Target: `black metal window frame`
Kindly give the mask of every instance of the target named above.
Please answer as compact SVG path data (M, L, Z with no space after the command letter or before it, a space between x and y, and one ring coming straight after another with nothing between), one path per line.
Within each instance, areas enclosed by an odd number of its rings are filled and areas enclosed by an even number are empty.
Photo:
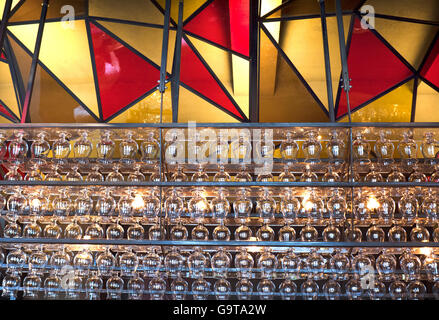
M12 0L6 0L3 16L0 27L0 45L11 58L9 62L19 108L21 115L21 123L30 122L29 112L37 67L40 67L50 75L98 122L107 122L113 119L158 89L161 94L167 89L166 84L170 82L172 99L172 122L178 122L179 102L179 87L181 86L233 117L243 122L259 122L260 40L261 33L265 34L273 44L292 70L326 115L330 122L335 122L347 116L351 122L350 113L358 110L383 96L398 87L414 79L413 99L412 103L411 122L415 122L415 116L417 96L417 85L421 80L439 92L439 88L423 77L421 71L436 42L439 38L439 30L435 35L419 67L415 69L385 40L377 30L370 30L392 53L412 71L412 75L351 110L348 106L348 114L337 118L337 112L342 90L351 89L345 83L351 79L345 79L348 73L347 62L353 30L353 22L356 17L362 18L360 10L367 0L362 0L354 10L342 11L340 1L336 1L338 9L336 13L326 13L325 0L319 0L320 13L297 16L285 16L277 18L269 18L273 14L288 5L295 0L288 0L264 15L260 14L261 0L251 0L249 9L250 17L249 25L250 53L248 57L212 42L183 29L185 25L210 4L214 1L208 0L184 21L182 14L184 5L182 0L179 1L179 19L175 22L170 16L170 0L166 0L166 5L163 9L156 0L150 0L164 16L164 26L143 22L136 22L112 18L91 16L87 6L85 15L76 19L84 19L86 23L90 49L92 50L89 23L94 24L135 53L160 70L161 79L158 87L147 92L104 121L103 119L94 58L93 53L91 56L98 103L99 117L95 116L79 98L52 73L39 59L39 54L45 23L61 19L46 19L47 8L50 4L50 0L44 0L39 21L9 22L9 18L24 4L26 0L22 0L11 10ZM249 117L245 115L206 62L195 49L194 52L240 113L242 118L237 116L180 81L181 49L182 38L191 46L188 36L197 38L249 61ZM328 100L328 110L324 105L291 60L273 38L263 24L267 22L299 20L321 18L326 85ZM160 66L154 63L130 45L105 28L99 21L117 22L163 29L163 47ZM22 79L9 42L6 35L16 40L13 34L7 31L7 25L33 23L39 23L34 52L22 47L32 58L31 71L28 79ZM335 97L333 96L330 58L326 18L334 16L339 20L341 16L351 16L351 21L346 41L343 33L339 33L339 41L346 42L345 54L341 54L343 70L340 76L341 85L338 89ZM177 31L173 64L171 73L166 73L166 67L163 62L167 61L169 36L169 30ZM414 19L376 13L375 16L379 18L438 26L439 22ZM20 119L10 118L9 120L16 122ZM343 25L338 21L339 30Z

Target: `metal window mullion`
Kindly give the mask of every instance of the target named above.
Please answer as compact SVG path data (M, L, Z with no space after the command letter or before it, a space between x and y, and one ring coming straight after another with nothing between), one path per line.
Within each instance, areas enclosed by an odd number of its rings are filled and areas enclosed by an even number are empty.
M5 37L6 37L6 29L8 22L12 5L12 0L6 0L3 13L1 22L0 27L0 56L2 51Z
M31 102L34 85L39 57L43 35L44 27L46 20L47 12L49 4L49 0L45 0L42 4L41 16L40 17L39 26L36 39L35 47L29 74L29 78L26 90L26 94L24 102L23 109L21 117L21 123L29 122L29 110Z
M324 53L326 81L327 87L328 105L330 121L335 123L334 102L333 94L332 79L332 74L331 72L330 57L328 39L328 34L326 17L325 4L325 0L319 0L321 13L321 20L323 44Z
M179 99L180 85L180 77L181 55L181 47L183 32L183 0L179 0L179 8L177 30L175 44L175 48L173 66L173 74L171 82L172 106L172 122L178 122Z
M161 59L160 72L159 91L161 96L160 105L160 126L163 122L163 115L164 93L166 89L165 84L166 86L167 64L168 50L169 40L170 18L171 4L171 0L166 0L164 19L163 33L162 52ZM163 178L164 174L163 169L163 154L162 156L163 148L163 140L162 133L163 129L161 126L159 129L159 141L160 145L159 154L159 171L160 181L164 183ZM162 218L163 187L159 185L159 192L160 208L158 220L159 226L159 230L164 230Z
M249 118L250 122L259 122L259 45L260 41L259 14L260 0L254 0L250 2L250 7L249 36L250 43L249 44L250 65L249 74Z
M342 70L342 87L346 94L347 109L349 124L349 167L348 172L349 182L354 182L353 173L354 168L353 165L353 144L352 146L353 139L352 120L350 107L349 92L351 88L348 68L346 47L345 42L343 19L342 10L340 0L336 0L336 13L338 29L340 51ZM350 202L351 212L351 231L354 232L354 224L355 220L354 213L354 208L353 204L354 200L354 188L355 187L351 186L351 198Z

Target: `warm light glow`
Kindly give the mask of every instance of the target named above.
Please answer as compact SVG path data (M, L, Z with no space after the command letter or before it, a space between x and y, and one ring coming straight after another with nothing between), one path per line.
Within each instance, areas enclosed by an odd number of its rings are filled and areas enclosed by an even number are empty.
M140 194L136 194L136 195L133 201L132 202L132 208L135 210L140 210L144 208L145 204L143 197Z
M304 198L302 204L303 208L307 211L311 211L314 206L314 203L311 201L309 201L310 196L308 193Z
M419 252L421 253L419 254L425 255L427 257L431 257L432 253L433 253L433 249L428 247L422 247L424 248L420 248Z
M379 207L379 203L377 199L376 200L375 196L371 196L368 198L367 207L370 210L374 210L378 208Z
M201 200L196 203L196 207L198 211L205 211L207 209L207 205L205 201Z
M41 202L40 200L35 198L35 200L34 198L31 202L31 207L34 209L40 208L41 206Z
M256 246L249 246L248 248L247 246L247 251L253 253L261 252L263 248L264 247ZM257 237L251 237L250 236L249 241L258 241Z

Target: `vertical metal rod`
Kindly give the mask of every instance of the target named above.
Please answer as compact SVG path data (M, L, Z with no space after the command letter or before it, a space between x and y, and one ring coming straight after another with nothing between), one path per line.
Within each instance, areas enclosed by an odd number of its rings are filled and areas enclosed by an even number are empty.
M414 86L413 89L412 106L411 118L410 122L415 122L416 111L417 99L418 90L419 78L417 77L415 77L413 85Z
M259 122L259 94L258 90L259 86L259 64L258 64L260 32L259 25L259 8L260 0L250 0L250 15L249 28L250 36L249 34L250 44L250 70L249 74L250 80L249 94L250 118L250 122Z
M167 62L168 51L169 33L170 18L171 4L171 0L166 0L165 13L164 18L163 37L162 50L160 72L160 76L159 91L161 96L160 105L160 123L163 123L163 107L164 93L166 89L165 84L166 84ZM162 154L163 150L162 128L160 126L159 131L159 141L160 145L159 164L159 171L160 181L164 182L163 181L163 158ZM161 231L164 229L162 221L163 217L162 211L163 205L163 193L162 186L159 187L160 193L160 208L159 227Z
M328 104L330 120L331 122L335 122L334 103L332 83L332 77L330 60L327 25L325 7L325 0L319 0L320 4L321 18L322 31L323 39L324 54L325 64L326 78L327 88Z
M343 19L342 10L340 0L336 0L336 13L338 29L339 39L340 52L342 68L342 87L346 94L347 108L349 123L350 125L352 121L351 116L349 93L351 88L349 74L348 70L347 55L345 41ZM349 153L349 167L348 172L349 182L353 182L354 178L353 171L353 148L352 144L353 140L353 133L352 126L350 126L349 131L349 144L350 148ZM355 188L351 187L351 199L350 203L351 211L351 229L353 233L354 227L354 210L353 206L354 196L354 189Z
M171 84L172 98L172 110L173 122L178 122L178 117L179 95L180 77L181 55L181 46L183 31L182 33L183 25L183 0L179 0L179 9L178 18L177 31L175 43L175 47L173 67L173 76Z
M340 0L336 0L336 12L338 29L341 60L342 68L342 87L346 93L347 103L347 108L349 123L351 123L351 114L349 96L349 92L351 88L349 74L348 69L347 56L344 33L343 19L341 7Z
M6 36L6 28L8 23L10 11L11 11L12 4L12 0L6 0L3 13L1 22L0 27L0 55L3 48L4 40Z
M170 18L171 0L166 0L165 14L164 19L163 35L162 50L161 60L160 75L160 79L159 90L162 94L165 90L166 78L167 58L168 54L169 34Z
M39 26L36 39L35 47L30 70L29 78L27 86L25 100L24 99L23 109L21 117L21 123L29 122L29 110L31 102L36 74L37 64L38 64L39 56L43 34L49 3L49 0L45 0L42 4L41 16L40 17Z

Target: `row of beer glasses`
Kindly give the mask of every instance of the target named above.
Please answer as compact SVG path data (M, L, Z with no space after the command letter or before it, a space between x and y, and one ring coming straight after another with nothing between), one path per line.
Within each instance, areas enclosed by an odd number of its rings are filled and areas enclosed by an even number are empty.
M386 249L369 252L362 249L353 254L339 248L327 253L314 249L307 252L298 252L294 249L277 253L268 248L249 247L230 251L223 247L213 251L199 248L170 248L165 252L151 247L146 251L136 251L131 248L113 250L107 247L94 251L89 248L70 250L65 247L36 248L31 249L18 246L0 254L5 269L2 275L3 296L14 300L21 290L24 298L33 299L45 298L50 299L121 299L124 293L130 299L164 299L168 297L175 299L203 299L214 298L223 300L235 297L239 299L301 299L310 300L321 299L336 300L344 297L350 299L423 299L429 295L437 299L439 291L439 258L431 249L415 252L408 249L398 252Z

